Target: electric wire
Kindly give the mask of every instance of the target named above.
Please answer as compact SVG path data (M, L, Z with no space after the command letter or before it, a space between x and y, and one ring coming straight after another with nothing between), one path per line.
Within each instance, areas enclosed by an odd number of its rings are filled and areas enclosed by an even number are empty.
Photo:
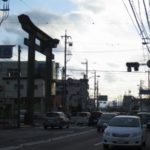
M139 24L139 26L141 22L141 27L142 33L144 33L143 36L144 34L147 39L148 35L143 22L142 18L141 17L140 18L141 14L139 16L136 10L136 8L134 2L132 1L131 5L132 3L132 7L138 22L140 22Z
M140 71L136 72L136 71L131 72L120 70L102 70L95 69L91 70L87 70L90 72L94 72L94 71L98 72L111 73L124 73L137 74L146 74L146 72L144 71ZM81 72L85 71L86 70L80 69L69 69L68 67L68 71Z
M142 35L142 38L146 44L146 49L147 47L148 52L150 52L149 48L145 39L145 37L143 33L142 29L140 25L136 14L133 6L133 0L131 4L131 0L128 0L129 3L134 16L135 20L140 31L141 37Z
M149 18L146 6L145 1L143 0L143 2L145 13L148 26L148 27L150 31L150 25Z
M127 12L135 28L139 35L140 35L140 33L137 27L134 22L134 21L129 11L127 6L123 0L122 0L123 4L124 5Z

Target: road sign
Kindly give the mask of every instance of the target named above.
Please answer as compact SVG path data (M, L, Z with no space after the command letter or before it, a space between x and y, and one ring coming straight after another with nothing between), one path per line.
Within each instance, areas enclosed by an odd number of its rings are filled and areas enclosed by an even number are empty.
M140 93L138 94L150 94L150 90L148 90L140 89Z
M14 45L0 45L0 58L11 58L12 56L12 52Z
M106 95L100 95L98 99L100 101L108 101L108 96Z

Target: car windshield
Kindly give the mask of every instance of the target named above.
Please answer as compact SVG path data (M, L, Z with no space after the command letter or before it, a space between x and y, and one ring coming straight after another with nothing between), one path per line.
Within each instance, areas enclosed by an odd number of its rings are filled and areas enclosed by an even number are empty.
M57 113L47 113L47 115L45 116L50 117L58 117L60 115Z
M101 117L102 120L108 120L112 119L115 115L116 114L103 114Z
M79 113L78 116L82 117L86 117L90 115L87 113Z
M140 125L139 119L135 118L114 118L110 121L109 126L120 127L139 127Z

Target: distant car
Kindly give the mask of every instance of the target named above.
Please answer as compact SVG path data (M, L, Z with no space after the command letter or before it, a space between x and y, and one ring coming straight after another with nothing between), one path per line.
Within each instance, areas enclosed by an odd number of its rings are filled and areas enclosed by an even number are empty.
M71 118L71 122L72 122L77 125L88 125L89 121L89 118L91 114L90 112L78 112L73 116Z
M102 114L102 112L100 111L95 111L91 112L91 114L89 118L89 126L96 126L98 121Z
M117 116L116 116L112 119L111 120L108 125L103 134L103 138L102 142L104 150L105 149L110 147L108 146L133 146L139 149L146 145L146 138L147 140L146 131L144 127L142 127L142 126L140 118L137 116L119 115Z
M33 116L34 125L39 126L41 126L43 123L43 119L44 121L45 114L40 112L35 112L34 111Z
M64 127L69 128L70 122L68 117L62 112L50 112L48 113L47 113L45 118L43 124L44 129L47 129L49 127L53 128L56 127L63 128Z
M106 126L106 124L108 124L111 119L115 116L119 114L118 113L110 112L106 112L102 114L97 123L97 130L98 132L102 131L103 132Z
M150 112L138 112L137 114L141 119L142 124L145 124L149 130L150 128Z

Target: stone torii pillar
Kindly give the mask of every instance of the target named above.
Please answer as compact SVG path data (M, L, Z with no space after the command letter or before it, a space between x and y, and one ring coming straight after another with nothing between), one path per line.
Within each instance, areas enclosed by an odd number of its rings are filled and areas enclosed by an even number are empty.
M33 24L29 17L27 15L23 14L19 16L18 17L18 18L23 30L27 32L29 37L28 38L24 38L24 44L28 46L28 68L27 95L27 118L26 123L32 125L33 125L33 118L34 92L34 72L35 66L34 68L35 62L35 52L36 50L41 53L45 55L46 55L46 62L45 89L45 112L49 111L51 102L52 101L51 96L51 92L52 74L52 60L54 59L54 55L52 53L52 48L56 48L59 41L58 39L54 39L49 36ZM38 39L40 43L39 44L36 44L36 39Z

